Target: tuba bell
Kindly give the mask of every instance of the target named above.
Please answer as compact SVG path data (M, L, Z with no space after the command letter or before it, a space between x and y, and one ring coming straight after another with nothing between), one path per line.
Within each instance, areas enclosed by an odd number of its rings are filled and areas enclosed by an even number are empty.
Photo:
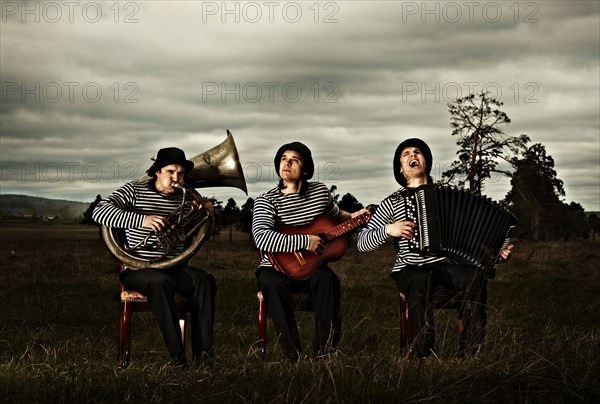
M127 247L125 242L123 229L102 226L101 231L102 237L110 253L124 265L135 269L148 268L166 268L174 266L189 259L199 251L203 244L211 236L214 223L213 215L206 208L202 207L202 198L194 188L219 187L233 187L241 189L247 194L247 188L233 136L227 129L227 138L220 144L190 159L194 164L194 168L185 176L186 184L173 183L173 186L181 189L183 193L183 200L179 207L167 216L167 224L156 235L157 240L165 252L162 257L154 259L145 259L135 255L134 247ZM182 243L187 245L184 251L177 255L171 255L172 250ZM150 230L147 238L155 233ZM148 178L145 176L139 179Z

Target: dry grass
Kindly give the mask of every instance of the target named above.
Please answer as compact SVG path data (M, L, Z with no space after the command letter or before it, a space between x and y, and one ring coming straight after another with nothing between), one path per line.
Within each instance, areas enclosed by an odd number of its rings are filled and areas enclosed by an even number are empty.
M226 233L219 240L207 243L192 262L217 276L218 288L215 333L217 356L216 366L179 372L164 367L167 355L153 318L146 314L134 315L132 366L124 371L116 368L117 284L114 262L99 239L97 230L73 224L37 223L0 224L0 396L4 402L275 402L504 402L598 402L600 398L600 281L600 245L587 242L519 244L513 260L499 270L497 278L490 282L488 337L482 355L476 360L455 360L457 345L455 312L443 309L436 314L437 329L436 356L423 361L408 360L398 344L398 295L388 274L394 255L390 245L370 254L360 254L352 247L342 260L332 265L343 281L343 336L336 357L316 359L309 352L313 324L310 313L298 313L299 324L307 356L295 366L284 362L272 333L266 358L261 358L257 352L255 268L258 256L248 236L238 233L231 244Z

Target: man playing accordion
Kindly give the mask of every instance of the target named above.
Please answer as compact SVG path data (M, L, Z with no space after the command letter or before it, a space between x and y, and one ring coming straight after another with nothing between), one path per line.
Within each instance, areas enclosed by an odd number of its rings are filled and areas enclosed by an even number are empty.
M404 294L409 308L409 316L415 337L411 352L414 357L423 358L431 354L434 344L434 326L432 310L428 310L430 291L443 290L444 294L456 298L460 318L463 322L464 330L460 336L459 349L459 356L475 356L481 347L485 335L486 315L487 278L485 272L475 266L458 263L446 257L439 255L424 254L412 248L418 228L414 214L416 209L413 189L421 185L434 183L430 175L432 165L432 153L427 144L419 139L413 138L403 141L397 148L393 159L394 177L401 187L382 201L368 224L360 233L358 239L358 247L361 252L371 251L384 244L388 237L394 238L397 254L391 275L399 291ZM505 261L510 257L512 245L501 251L500 260Z

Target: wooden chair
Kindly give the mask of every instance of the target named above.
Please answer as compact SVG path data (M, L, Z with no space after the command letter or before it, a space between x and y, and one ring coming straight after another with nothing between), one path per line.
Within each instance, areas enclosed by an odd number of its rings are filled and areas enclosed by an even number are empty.
M406 348L411 346L414 340L414 334L411 322L409 316L409 306L404 294L405 293L399 292L400 314L400 342L401 348ZM436 310L447 308L456 308L456 304L452 302L452 298L446 295L440 293L436 290L432 291L430 299L431 309ZM465 326L460 318L458 320L458 332L459 336L462 335ZM398 254L398 238L394 238L394 246L396 250Z
M131 317L134 312L151 312L150 307L146 297L139 292L126 290L122 284L120 284L120 301L119 324L118 349L118 356L119 366L124 369L129 366L131 355ZM189 311L187 301L188 300L176 294L176 304L179 315L182 339L182 343L185 344L185 325L186 313ZM120 273L126 268L120 264Z
M409 306L404 295L401 291L399 294L400 308L400 344L402 348L410 347L414 340L414 334L411 322L409 316ZM449 297L436 295L430 301L433 310L456 308L456 306ZM462 321L459 317L458 322L458 332L459 336L463 334L464 326Z
M266 345L267 341L266 337L267 331L267 310L263 295L261 291L258 291L257 296L259 302L258 309L258 323L259 345L259 352L264 355L266 352ZM294 311L313 311L313 307L312 296L307 291L299 291L292 294L293 299L292 303Z

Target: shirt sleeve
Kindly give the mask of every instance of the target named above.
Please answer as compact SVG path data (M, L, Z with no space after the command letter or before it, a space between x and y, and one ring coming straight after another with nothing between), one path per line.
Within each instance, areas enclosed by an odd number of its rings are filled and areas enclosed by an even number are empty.
M145 216L144 214L134 212L136 194L134 186L129 183L114 191L111 195L105 199L101 200L95 208L92 214L92 219L98 223L107 227L124 228L142 228Z
M378 206L374 214L368 222L366 226L362 229L358 236L357 245L359 251L363 252L372 251L384 244L388 237L386 230L387 225L395 222L393 207L390 198L387 198Z
M252 232L255 243L258 249L264 252L293 252L308 248L309 244L309 235L291 235L282 233L275 230L276 216L276 210L273 204L265 197L259 196L255 202L252 223Z

